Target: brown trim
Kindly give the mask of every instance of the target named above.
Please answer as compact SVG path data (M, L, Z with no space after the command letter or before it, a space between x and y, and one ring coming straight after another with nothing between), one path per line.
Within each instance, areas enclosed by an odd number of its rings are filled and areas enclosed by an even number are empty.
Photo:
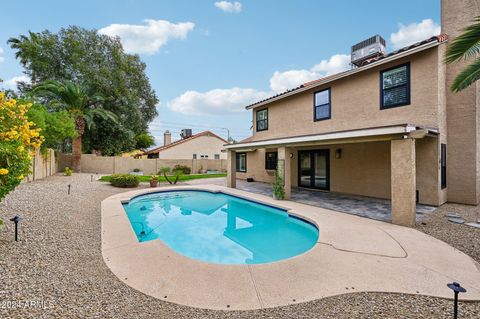
M413 50L423 46L427 46L421 50L423 51L435 47L447 41L449 37L445 34L440 34L440 35L431 37L431 38L418 42L380 57L368 59L365 64L358 68L341 72L312 81L304 83L297 87L256 102L249 105L245 106L247 110L262 106L265 106L276 101L298 94L307 90L315 88L345 77L364 71L381 64L383 60L391 59L386 61L390 62L403 57L402 53L407 53L412 50L412 54L418 53Z
M228 145L237 145L241 146L243 144L247 144L259 142L264 142L284 139L291 138L307 137L314 136L319 136L337 133L343 133L356 131L369 129L377 129L402 126L408 127L406 126L415 126L418 128L424 128L421 126L417 126L412 124L404 123L405 124L387 125L385 126L369 127L354 129L345 130L333 131L323 133L315 134L308 134L304 135L288 136L284 137L274 138L259 140L252 140L245 142L241 142L233 144L225 144Z

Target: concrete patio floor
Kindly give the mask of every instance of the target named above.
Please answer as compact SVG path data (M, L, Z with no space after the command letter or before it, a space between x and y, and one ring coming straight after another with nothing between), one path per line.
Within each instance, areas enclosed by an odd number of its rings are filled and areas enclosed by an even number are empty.
M291 201L328 209L336 211L387 222L391 222L391 200L374 198L362 196L351 195L294 187L292 191ZM243 180L237 180L237 189L267 196L271 196L272 192L271 184L259 182L247 182ZM416 217L417 221L421 221L425 215L434 211L436 207L418 204ZM208 184L226 186L226 178L215 178L207 181ZM206 180L200 181L193 180L186 183L192 185L201 183L205 184Z
M292 201L277 201L268 196L215 185L185 185L159 189L137 190L111 196L102 202L102 253L106 264L118 278L126 284L146 294L159 299L193 307L213 309L240 310L267 308L308 301L341 294L356 292L385 292L415 294L451 298L451 292L444 284L458 280L468 291L462 295L462 300L480 300L480 270L470 257L439 240L413 229L333 211ZM206 263L182 256L171 249L160 240L139 243L132 229L121 203L143 193L183 189L200 190L226 193L286 209L291 214L308 220L320 229L320 235L316 245L306 253L277 262L253 265L222 265Z

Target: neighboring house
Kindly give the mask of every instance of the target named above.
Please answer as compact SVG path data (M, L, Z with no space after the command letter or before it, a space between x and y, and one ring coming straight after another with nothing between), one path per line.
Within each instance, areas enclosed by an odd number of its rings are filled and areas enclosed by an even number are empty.
M121 154L121 157L126 157L141 158L144 153L144 151L140 150L132 150L134 151L126 152Z
M209 131L206 131L193 135L188 134L183 136L182 139L172 142L171 141L171 133L167 130L164 134L164 145L145 152L144 154L149 158L170 159L174 160L189 159L216 159L214 160L226 159L226 153L221 151L224 149L224 144L228 143L226 140Z
M284 179L286 198L290 196L292 185L321 190L392 199L392 222L409 226L415 223L416 202L438 206L447 201L477 205L480 198L480 138L479 86L474 85L459 93L452 93L449 88L455 75L468 64L468 60L452 65L445 65L444 60L448 37L453 38L480 13L474 0L443 0L442 5L442 34L388 54L382 54L381 49L376 56L354 61L359 67L314 81L246 107L252 111L254 132L253 136L236 144L224 146L228 151L228 187L235 187L236 178L252 178L257 181L272 182L277 168ZM375 42L381 48L383 39L375 37L351 47L353 51Z

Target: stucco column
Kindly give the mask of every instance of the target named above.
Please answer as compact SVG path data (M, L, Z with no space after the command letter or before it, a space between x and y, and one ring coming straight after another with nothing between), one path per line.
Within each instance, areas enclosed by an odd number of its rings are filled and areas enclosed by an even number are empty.
M278 163L277 167L279 171L281 177L283 178L284 182L285 199L290 199L291 195L291 164L290 149L286 147L279 147L278 150Z
M227 187L231 188L235 188L236 186L236 152L232 150L227 150Z
M392 223L405 226L414 226L416 214L416 173L415 150L415 140L410 138L397 140L391 140L391 189Z

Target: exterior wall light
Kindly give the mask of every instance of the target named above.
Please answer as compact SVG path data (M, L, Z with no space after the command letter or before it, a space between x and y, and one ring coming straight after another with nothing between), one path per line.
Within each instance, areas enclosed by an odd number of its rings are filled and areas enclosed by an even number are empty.
M336 149L335 156L336 159L340 159L342 156L342 149L338 148L340 149Z

